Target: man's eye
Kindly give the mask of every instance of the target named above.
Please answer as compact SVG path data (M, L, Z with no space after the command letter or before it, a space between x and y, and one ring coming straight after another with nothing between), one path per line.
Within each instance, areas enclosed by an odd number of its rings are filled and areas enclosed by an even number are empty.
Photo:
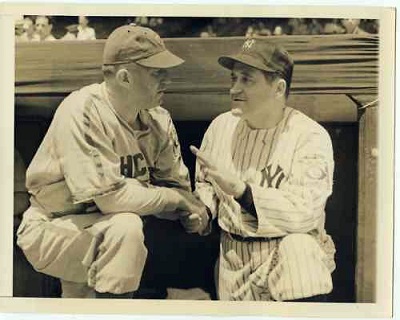
M251 78L247 77L243 77L242 80L243 83L249 83L253 80Z
M164 72L164 70L162 69L155 69L152 74L156 77L160 77Z

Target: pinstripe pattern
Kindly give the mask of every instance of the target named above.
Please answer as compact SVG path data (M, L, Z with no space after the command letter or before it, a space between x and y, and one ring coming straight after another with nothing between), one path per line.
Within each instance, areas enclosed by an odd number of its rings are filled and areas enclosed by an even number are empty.
M289 300L327 293L332 290L331 273L335 267L334 260L334 244L324 231L325 215L324 208L332 187L333 165L332 147L329 136L323 128L304 115L289 107L285 107L283 119L274 128L254 130L248 127L245 122L229 113L222 114L213 121L206 133L201 149L219 166L230 170L251 185L257 218L245 212L236 201L221 190L217 184L206 182L198 165L196 169L196 190L202 199L218 199L213 204L213 215L218 214L218 222L223 231L221 239L219 294L222 300ZM275 239L261 242L239 242L231 238L227 233L237 234L246 237L270 237Z
M265 301L276 300L281 301L292 300L316 295L329 293L332 289L331 271L325 261L330 244L324 248L324 243L309 235L303 234L295 234L282 238L274 238L268 241L252 242L240 242L235 240L226 232L221 233L219 291L220 300L261 300Z

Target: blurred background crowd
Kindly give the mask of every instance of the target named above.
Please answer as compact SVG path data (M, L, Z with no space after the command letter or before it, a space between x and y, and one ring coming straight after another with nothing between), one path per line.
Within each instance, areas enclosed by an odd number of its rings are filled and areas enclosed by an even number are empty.
M15 32L17 41L53 41L58 39L65 40L82 40L105 39L116 27L126 24L134 23L138 25L149 27L159 33L161 37L169 38L178 37L197 37L262 36L303 35L344 34L358 34L365 35L378 33L378 20L364 19L328 19L294 18L215 18L161 17L101 17L95 16L91 17L83 16L22 16L16 17Z

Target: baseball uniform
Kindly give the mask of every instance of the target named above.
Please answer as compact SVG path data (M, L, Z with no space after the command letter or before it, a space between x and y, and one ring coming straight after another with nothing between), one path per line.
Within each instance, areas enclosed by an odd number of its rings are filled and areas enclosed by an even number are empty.
M300 112L285 106L282 120L274 127L267 129L251 129L246 122L228 112L219 116L212 122L203 139L201 150L210 157L217 167L222 167L239 176L250 187L253 199L254 212L241 206L237 200L223 192L215 182L205 177L198 163L196 167L196 192L209 209L214 217L218 217L218 223L222 230L220 249L219 280L218 290L220 300L291 300L329 293L332 289L331 272L335 269L334 256L335 250L333 242L324 230L325 214L325 204L332 190L334 164L332 147L329 135L320 125Z
M116 112L108 99L105 83L90 85L70 94L60 105L45 137L27 171L27 187L31 195L31 206L25 213L18 232L18 244L36 270L60 278L65 284L76 283L87 284L98 292L108 292L117 294L134 291L138 288L147 253L144 243L141 215L157 214L161 217L173 219L177 214L171 213L165 186L190 191L189 175L180 155L180 148L174 126L168 112L160 107L139 111L138 118L140 128L136 131ZM129 199L131 210L110 214L99 211L94 202L98 198L115 192Z

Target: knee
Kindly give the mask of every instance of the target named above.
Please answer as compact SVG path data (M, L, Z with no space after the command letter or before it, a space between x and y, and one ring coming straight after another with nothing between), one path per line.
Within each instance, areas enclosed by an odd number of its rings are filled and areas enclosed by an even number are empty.
M311 255L318 250L318 253L321 249L316 241L311 235L305 234L295 233L297 234L292 234L285 236L282 240L279 245L279 253L284 254L300 253L304 256L307 255Z
M143 228L143 224L142 220L138 215L130 213L120 213L112 217L110 227L108 231L108 236L111 236L115 238L132 240L133 241L137 241L144 242Z

